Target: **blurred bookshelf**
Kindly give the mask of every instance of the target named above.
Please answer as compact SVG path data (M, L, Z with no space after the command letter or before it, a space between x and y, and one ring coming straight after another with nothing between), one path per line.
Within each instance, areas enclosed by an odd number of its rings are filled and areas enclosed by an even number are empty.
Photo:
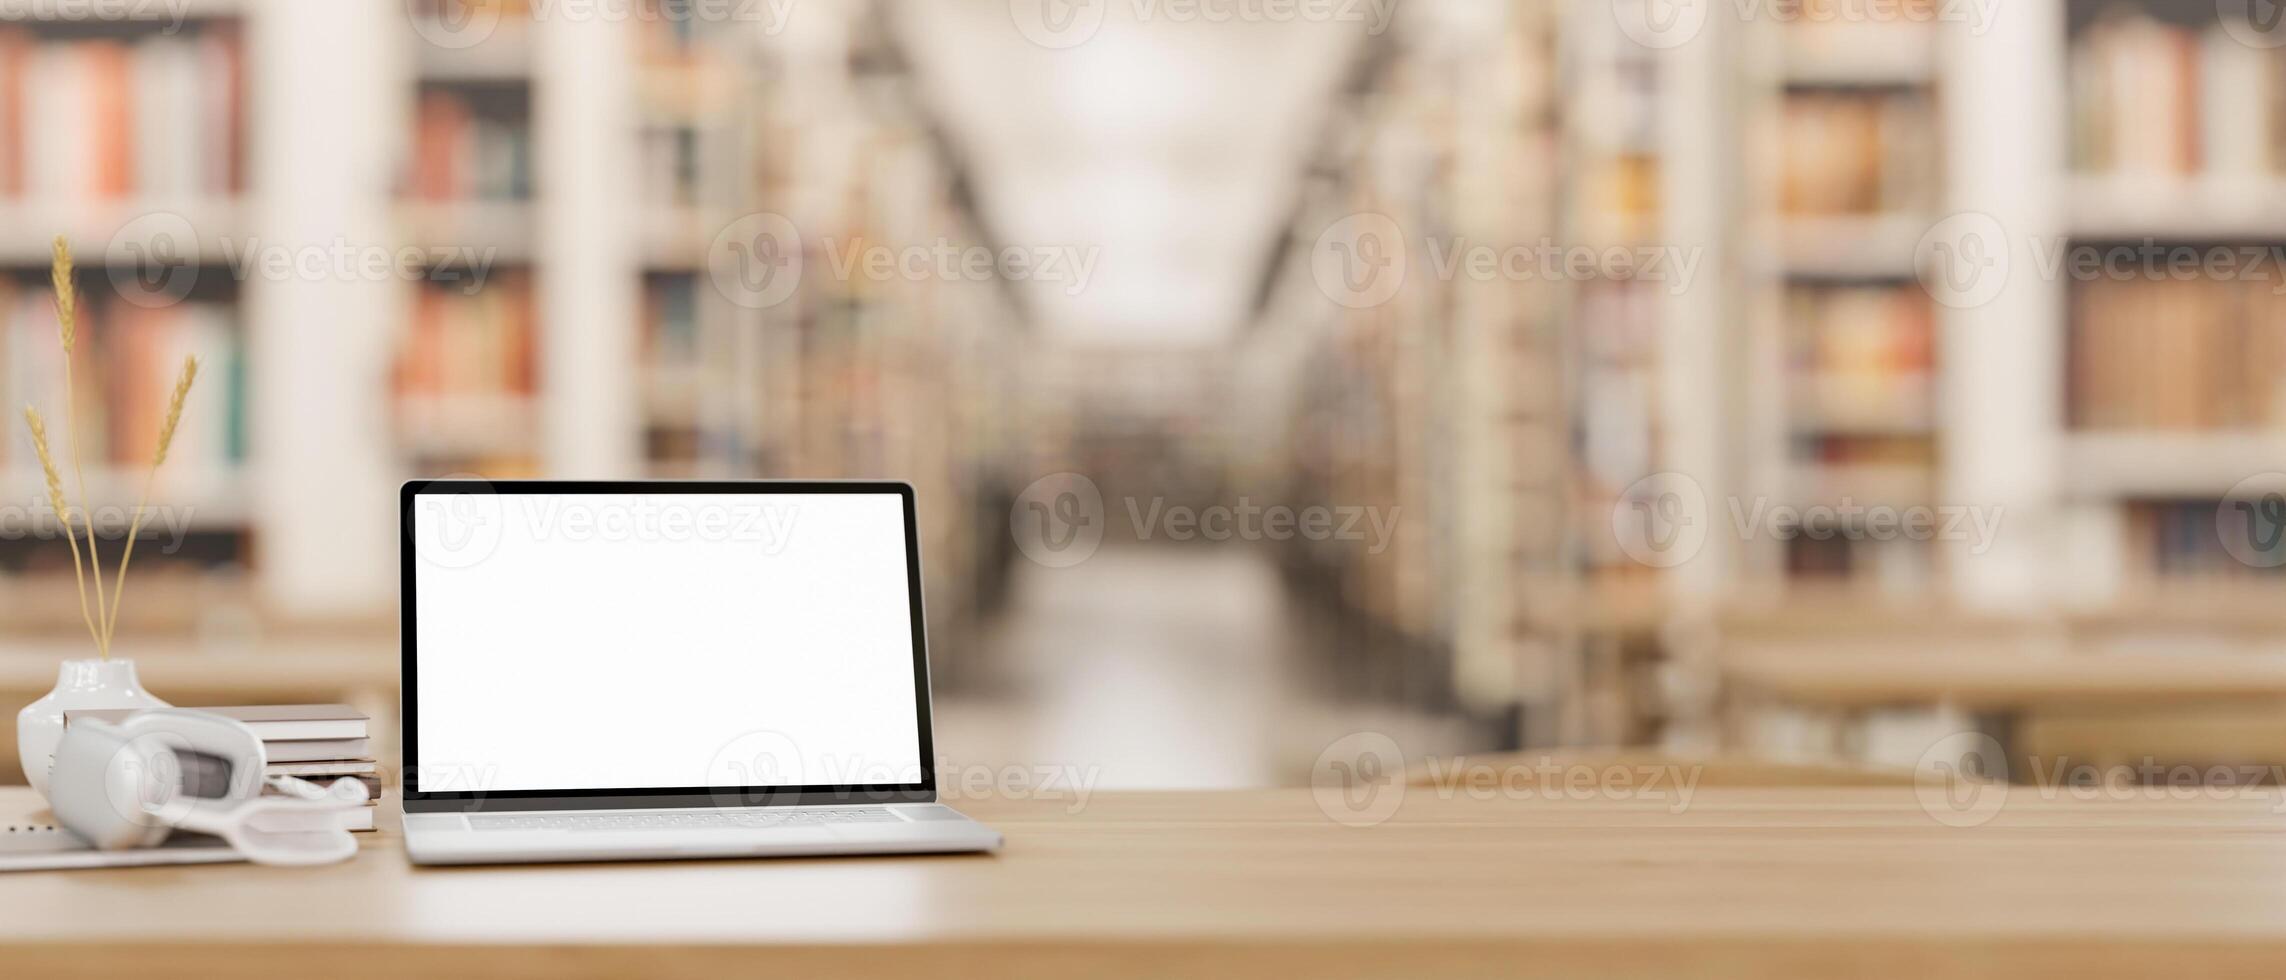
M1559 283L1561 373L1565 384L1562 450L1519 460L1565 486L1557 506L1564 517L1561 547L1551 558L1523 557L1529 573L1518 591L1521 642L1553 655L1556 697L1544 699L1556 717L1528 727L1527 741L1581 744L1639 744L1657 741L1664 711L1652 695L1664 651L1657 631L1670 607L1666 575L1624 553L1612 531L1615 516L1629 513L1631 488L1674 465L1664 414L1677 396L1669 379L1666 282L1601 274ZM1619 31L1617 10L1605 2L1573 2L1563 7L1561 60L1564 82L1555 132L1564 150L1558 240L1571 247L1644 249L1666 241L1667 87L1673 67Z
M1740 50L1775 54L1769 61L1742 66L1740 112L1770 158L1749 163L1744 228L1748 253L1774 256L1744 282L1752 353L1746 376L1785 379L1746 393L1750 441L1749 495L1799 508L1848 505L1906 508L1936 504L1941 491L1942 436L1935 405L1944 354L1935 323L1935 305L1917 280L1912 251L1946 196L1941 170L1945 140L1931 4L1902 4L1889 19L1822 23L1811 17L1747 24ZM1938 558L1924 543L1821 537L1790 526L1745 542L1748 573L1780 591L1794 584L1841 586L1894 600L1926 598L1938 588Z
M717 235L742 213L783 212L818 242L984 241L948 143L897 64L871 4L821 5L784 37L648 0L645 17L536 19L520 0L425 0L407 5L286 5L192 0L180 31L161 18L0 23L0 394L56 411L61 378L45 275L49 236L63 231L79 246L84 314L80 414L92 504L126 507L140 488L148 416L181 354L202 356L207 369L157 496L191 520L179 557L145 549L154 591L176 591L170 561L187 566L180 596L154 596L123 618L123 632L213 617L244 629L385 622L395 587L390 481L421 475L670 477L853 476L911 479L921 487L934 615L960 615L987 551L975 514L1016 444L997 384L1025 314L1004 282L839 282L817 274L797 300L765 311L740 308L710 282L707 258ZM325 248L341 242L424 256L418 277L350 282L247 272L234 248ZM0 565L19 594L51 594L58 568L42 537L0 544ZM45 512L19 424L0 460L27 509ZM118 295L134 272L158 282L188 266L194 286L177 302ZM252 86L263 77L323 78L304 94ZM74 622L60 612L20 628L67 634ZM152 258L133 270L106 265L107 254ZM84 93L89 104L31 96L61 89ZM143 242L157 213L175 237ZM356 116L355 132L310 112Z
M169 459L152 490L166 507L171 546L142 551L153 593L211 592L249 557L256 512L248 503L250 356L243 291L226 272L214 244L242 233L250 179L245 4L197 1L182 7L179 26L160 9L101 21L25 16L0 21L0 402L38 406L58 430L75 413L86 490L70 479L66 490L116 536L141 495L167 393L183 357L198 357L206 368ZM0 501L30 519L0 540L0 573L26 601L11 606L11 621L24 636L69 631L77 604L44 601L70 593L70 565L49 547L59 532L21 417L13 415L0 460L9 488ZM51 240L58 233L71 237L78 256L77 403L68 415L63 404L63 360L48 273ZM168 214L199 241L141 239L151 214ZM148 599L157 608L171 604L164 594Z
M1378 555L1360 541L1292 539L1278 546L1281 565L1299 593L1330 596L1384 657L1407 657L1415 664L1351 664L1354 673L1372 678L1414 674L1426 686L1377 692L1499 719L1523 703L1548 703L1563 671L1554 630L1517 617L1519 589L1547 587L1562 570L1565 483L1549 465L1564 456L1563 356L1557 309L1559 285L1440 276L1429 251L1453 245L1505 247L1543 241L1556 232L1556 11L1543 3L1409 5L1388 34L1360 43L1335 95L1292 222L1274 251L1256 320L1243 344L1239 384L1279 410L1248 423L1256 458L1241 489L1302 507L1368 507L1398 514L1400 528ZM1322 233L1356 216L1393 223L1404 282L1385 303L1345 306L1328 293L1315 266Z
M2286 586L2269 554L2234 555L2222 544L2248 516L2230 506L2235 490L2270 471L2286 438L2286 314L2272 282L2202 275L2188 279L2139 263L2125 276L2108 273L2058 285L2065 324L2065 445L2071 534L2077 549L2110 556L2115 572L2083 577L2079 605L2092 618L2120 627L2154 619L2120 612L2197 599L2211 629L2265 617ZM2069 135L2064 226L2071 247L2067 262L2129 252L2243 253L2286 246L2286 222L2276 208L2286 165L2286 118L2278 100L2286 53L2241 41L2224 22L2233 6L2150 2L2099 4L2070 0L2062 11Z

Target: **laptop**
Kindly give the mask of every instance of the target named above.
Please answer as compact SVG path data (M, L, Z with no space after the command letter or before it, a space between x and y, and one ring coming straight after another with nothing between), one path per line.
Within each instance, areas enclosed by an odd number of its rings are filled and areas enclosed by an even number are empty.
M937 801L914 491L900 482L586 482L447 480L409 482L401 488L403 802L406 849L416 865L992 851L1002 836Z

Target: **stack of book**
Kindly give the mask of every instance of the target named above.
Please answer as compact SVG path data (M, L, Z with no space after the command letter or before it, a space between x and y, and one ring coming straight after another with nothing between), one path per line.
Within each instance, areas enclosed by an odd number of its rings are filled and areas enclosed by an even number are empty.
M2069 372L2071 421L2075 428L2093 430L2250 431L2273 429L2286 417L2286 304L2271 281L2252 279L2172 279L2156 273L2134 278L2102 278L2073 285ZM2185 254L2241 254L2242 245L2187 247Z
M346 830L369 831L374 828L375 805L381 792L377 761L372 757L368 716L348 705L338 704L202 707L189 709L228 717L248 726L263 742L267 763L264 776L293 776L328 787L343 779L354 779L364 784L368 795L366 809L346 819ZM77 720L92 719L117 723L125 720L141 709L99 709L66 712L66 727ZM265 787L265 795L279 792Z
M167 31L128 41L107 30L49 36L19 21L0 28L0 197L37 202L147 197L170 201L229 196L244 186L245 71L239 28L228 20L195 22L180 33Z
M2278 81L2286 74L2286 59L2276 49L2241 42L2207 10L2190 24L2152 16L2161 9L2137 10L2123 6L2108 7L2076 36L2071 49L2072 153L2075 168L2088 173L2124 173L2158 177L2255 176L2275 173L2286 156L2286 128L2282 126Z
M1918 90L1867 89L1790 91L1785 95L1780 134L1781 210L1794 215L1888 214L1919 211L1930 205L1937 181L1936 120L1932 99Z
M418 102L408 188L414 198L425 201L448 202L472 199L497 200L523 200L532 197L531 125L528 93L513 89L433 87L423 92Z

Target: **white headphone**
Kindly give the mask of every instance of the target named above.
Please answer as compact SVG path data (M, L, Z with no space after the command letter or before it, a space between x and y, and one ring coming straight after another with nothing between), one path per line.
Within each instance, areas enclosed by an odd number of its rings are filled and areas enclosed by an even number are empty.
M358 844L341 825L342 814L365 805L368 795L362 782L346 779L326 788L285 776L267 780L291 795L264 797L266 753L259 738L239 721L191 709L143 710L118 724L82 719L71 722L55 752L48 795L58 823L100 850L154 847L177 829L217 836L256 863L302 865L338 862L355 856Z

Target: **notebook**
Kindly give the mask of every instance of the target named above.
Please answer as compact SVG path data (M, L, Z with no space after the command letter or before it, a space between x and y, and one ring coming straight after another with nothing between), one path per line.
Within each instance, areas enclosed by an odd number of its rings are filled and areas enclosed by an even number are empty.
M311 740L363 739L368 736L369 716L345 704L311 704L208 707L197 707L189 709L223 716L243 723L265 742ZM91 709L65 712L66 727L76 718L116 722L123 721L141 709Z
M78 837L54 824L43 800L28 790L0 795L0 872L81 869L241 862L245 858L218 838L177 831L158 847L104 852L90 847Z

